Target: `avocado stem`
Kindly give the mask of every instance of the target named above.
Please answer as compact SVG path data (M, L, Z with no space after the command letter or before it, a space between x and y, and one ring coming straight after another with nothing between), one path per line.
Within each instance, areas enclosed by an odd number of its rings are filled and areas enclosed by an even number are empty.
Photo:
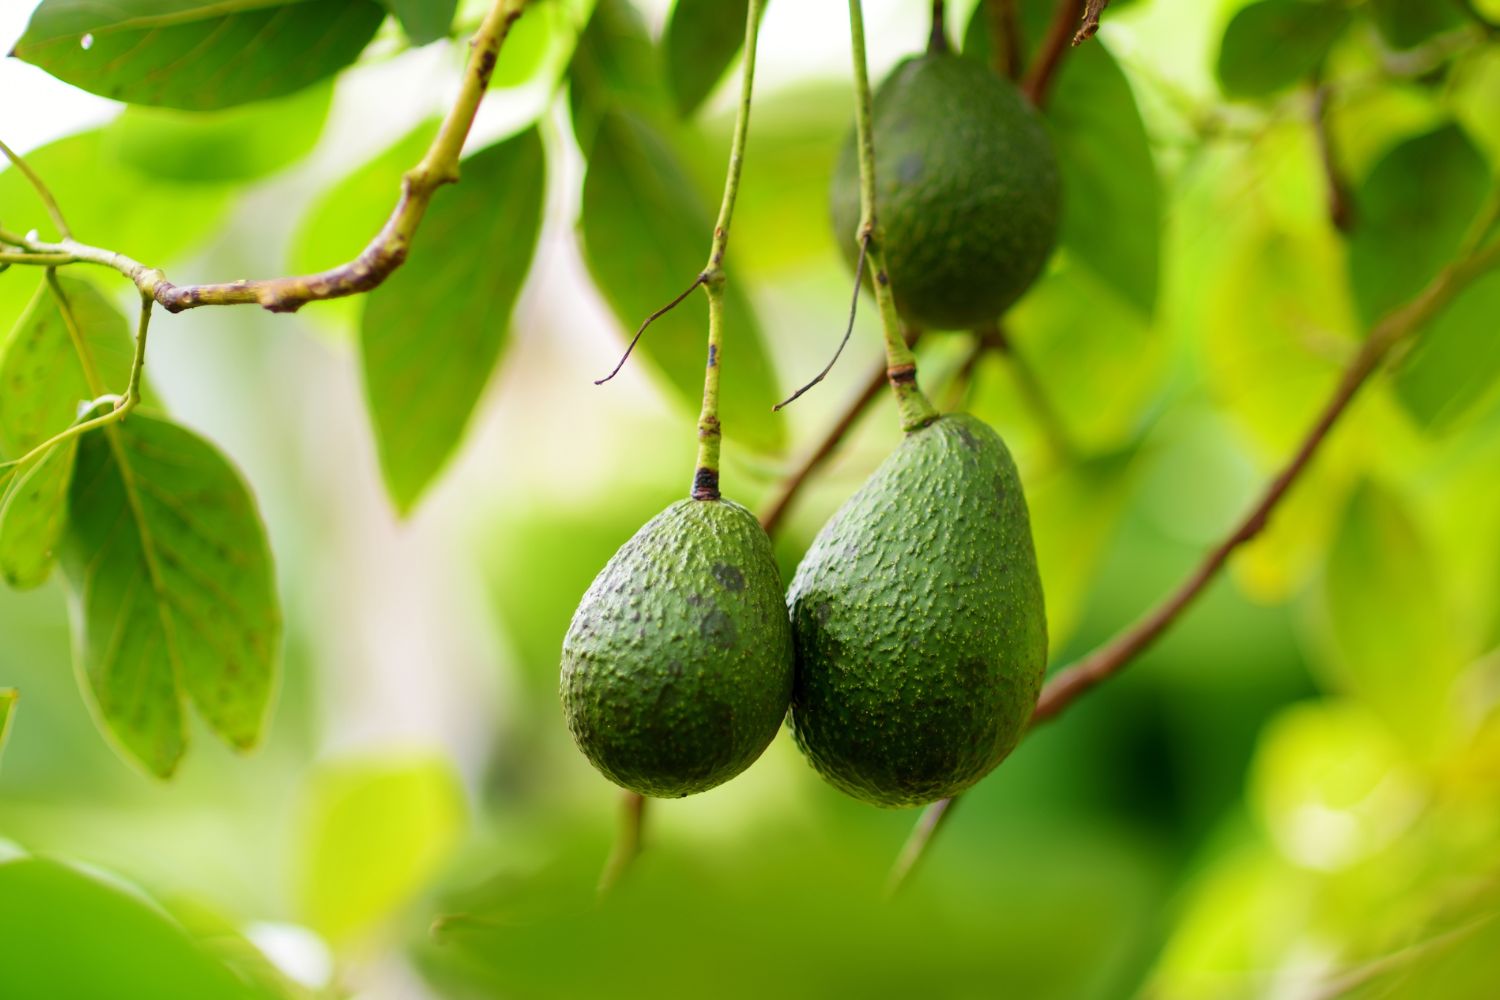
M732 139L722 201L712 238L708 262L699 278L709 303L709 324L703 400L697 427L698 447L691 497L698 500L719 500L719 468L722 433L718 413L724 308L725 273L723 267L733 212L739 188L750 117L759 26L766 0L750 0L747 11L740 99Z
M887 377L896 398L902 429L908 433L932 423L939 415L917 384L916 359L906 340L895 304L885 263L882 244L883 234L878 222L875 200L875 159L872 120L872 99L868 76L861 0L850 0L850 23L856 98L856 140L860 181L861 223L856 238L860 243L873 280L872 284L883 327L887 362Z

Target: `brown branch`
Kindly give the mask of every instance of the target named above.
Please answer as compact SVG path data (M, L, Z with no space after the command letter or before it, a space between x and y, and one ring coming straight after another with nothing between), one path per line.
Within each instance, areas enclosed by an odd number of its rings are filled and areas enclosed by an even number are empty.
M887 366L883 358L873 369L865 384L824 436L792 474L785 479L777 493L766 507L760 518L762 525L768 534L774 536L788 510L811 475L830 458L844 438L868 408L879 396L888 379Z
M1092 38L1098 31L1100 19L1104 10L1111 0L1087 0L1082 24L1073 37L1071 45L1077 46Z
M1417 333L1478 277L1500 264L1500 240L1487 243L1500 227L1500 191L1497 187L1456 260L1443 269L1414 299L1388 313L1374 326L1290 460L1247 515L1175 592L1128 630L1082 660L1056 673L1043 689L1030 721L1031 729L1054 718L1086 692L1116 674L1151 646L1189 607L1221 571L1234 551L1262 533L1273 511L1305 469L1364 384L1396 347ZM952 800L940 800L925 809L917 829L930 828L921 838L914 833L895 870L911 869L931 842L943 816L951 810Z
M1013 81L1019 80L1024 66L1017 12L1017 0L984 0L991 46L991 67L997 74Z
M356 258L335 268L308 275L179 286L168 281L164 273L116 252L76 242L61 226L59 242L25 241L23 249L50 258L66 254L66 263L89 263L113 268L134 282L140 291L173 313L206 305L256 304L272 312L292 312L311 301L337 298L365 292L379 285L404 262L414 235L437 189L458 180L461 149L486 91L502 43L529 0L495 0L470 43L471 50L459 94L423 159L404 175L397 205L380 231ZM57 260L19 261L57 266Z
M950 49L946 28L945 0L931 0L931 15L930 30L927 50L929 54L948 53Z
M597 884L597 892L602 897L614 887L641 851L646 801L643 795L627 791L622 795L620 821L614 847Z
M893 898L908 881L925 855L927 845L935 836L945 821L952 813L958 802L956 797L937 801L925 809L913 829L889 875L886 887L886 898Z
M1338 165L1329 127L1328 106L1331 95L1329 84L1317 84L1314 89L1310 114L1326 188L1329 218L1332 223L1340 232L1349 233L1353 228L1355 219L1354 206L1348 185Z
M1054 79L1083 13L1084 0L1058 0L1053 19L1041 46L1023 78L1021 89L1034 106L1040 107L1044 106Z

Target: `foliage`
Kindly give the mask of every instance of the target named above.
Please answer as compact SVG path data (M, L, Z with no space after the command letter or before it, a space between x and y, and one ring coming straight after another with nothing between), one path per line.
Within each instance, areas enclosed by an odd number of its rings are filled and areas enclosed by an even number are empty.
M616 799L570 745L555 693L562 632L588 580L642 521L689 487L709 311L696 293L648 328L618 381L595 388L644 319L708 270L749 3L650 0L500 0L520 13L480 86L485 102L451 184L430 191L396 269L340 306L313 300L296 319L249 309L150 310L117 265L55 260L69 235L188 284L370 265L365 250L431 167L472 36L492 6L479 0L39 0L8 61L44 103L75 88L125 105L34 134L19 151L61 211L15 166L0 177L0 838L0 962L7 996L314 997L389 990L417 975L435 996L672 995L716 983L726 995L826 995L1223 996L1485 997L1493 987L1500 832L1500 271L1476 276L1369 377L1258 534L1130 668L1028 739L957 807L899 900L879 902L880 880L914 817L855 804L819 781L783 733L754 767L724 787L648 813L644 853L601 907L592 890L616 823ZM1058 51L1039 104L1064 177L1060 245L1044 275L992 330L923 337L916 351L931 396L993 423L1015 454L1029 501L1057 669L1100 647L1189 576L1296 451L1383 323L1494 234L1478 231L1500 178L1500 6L1490 0L1116 0L1094 39ZM829 381L780 415L770 406L824 364L846 321L851 280L827 221L827 184L852 111L843 6L774 2L764 19L752 123L722 285L725 493L763 511L857 391L877 336L868 296ZM775 540L783 572L898 439L893 407L882 397L799 489ZM875 76L928 41L927 4L868 2ZM964 57L1003 67L1004 20L974 0L947 4L948 32ZM1013 44L1033 70L1073 0L1018 0Z

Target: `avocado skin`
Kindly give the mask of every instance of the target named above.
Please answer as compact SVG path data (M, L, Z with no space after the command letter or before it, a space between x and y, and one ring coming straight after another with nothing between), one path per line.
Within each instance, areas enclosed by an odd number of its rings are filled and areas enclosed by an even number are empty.
M781 579L768 536L750 511L728 500L675 502L643 526L608 562L583 597L562 645L561 694L568 725L579 748L603 774L618 785L646 796L679 797L707 790L742 772L765 750L785 718L792 686L792 644Z
M885 262L900 315L919 329L968 329L997 319L1037 278L1054 248L1060 219L1060 180L1053 146L1038 115L1013 86L976 61L951 54L930 54L903 60L878 89L873 101L877 218L884 232ZM852 268L859 252L855 237L861 218L855 136L851 133L843 148L831 186L831 212L835 236Z
M1013 459L995 430L971 415L949 415L911 433L821 530L796 572L788 594L797 658L791 720L797 742L813 766L836 787L857 798L882 806L917 805L957 794L981 779L1009 754L1025 730L1044 677L1047 644L1044 605L1024 496Z

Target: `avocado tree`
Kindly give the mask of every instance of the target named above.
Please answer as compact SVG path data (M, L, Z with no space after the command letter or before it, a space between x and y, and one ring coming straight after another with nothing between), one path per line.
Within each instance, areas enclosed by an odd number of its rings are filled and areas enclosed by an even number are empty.
M17 24L9 67L23 93L0 110L0 577L0 966L16 996L383 996L418 987L443 996L834 993L1225 996L1488 996L1500 929L1500 502L1500 7L1491 0L994 0L825 4L731 0L39 0ZM21 142L29 94L96 94L103 124Z

